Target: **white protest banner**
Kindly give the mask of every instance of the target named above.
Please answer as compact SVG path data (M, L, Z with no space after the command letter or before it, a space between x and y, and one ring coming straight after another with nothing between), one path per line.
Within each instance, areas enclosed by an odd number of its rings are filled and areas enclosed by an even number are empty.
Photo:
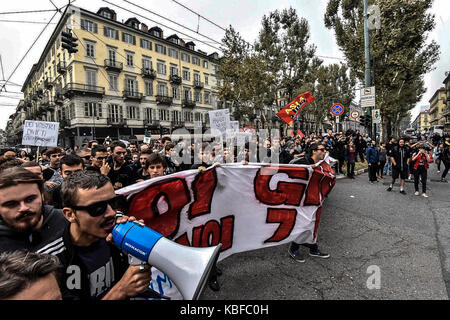
M224 136L226 133L227 129L231 129L230 120L230 116L229 109L218 109L220 110L209 111L210 127L212 131L216 130L220 131Z
M256 163L243 164L223 164L218 167L210 167L207 171L190 170L148 180L117 190L116 194L126 195L129 204L127 214L143 220L147 226L180 244L196 247L204 247L222 244L219 261L235 253L284 244L294 240L298 243L316 243L322 203L334 186L336 178L328 162L322 161L315 166L297 165L268 165ZM170 296L174 299L181 299L179 292L167 276L153 269L151 287L161 294Z
M25 120L24 125L22 140L22 145L35 146L45 146L52 147L57 146L59 125L59 122L49 122L41 121Z
M218 167L212 167L205 171L190 170L141 182L116 191L129 199L129 206L127 214L143 220L147 226L180 244L198 247L212 246L222 243L220 260L234 253L282 244L301 237L300 242L315 243L316 239L321 206L326 196L334 186L336 179L333 171L327 162L321 161L316 167L300 165L268 165L253 163L248 165L236 164L224 164Z

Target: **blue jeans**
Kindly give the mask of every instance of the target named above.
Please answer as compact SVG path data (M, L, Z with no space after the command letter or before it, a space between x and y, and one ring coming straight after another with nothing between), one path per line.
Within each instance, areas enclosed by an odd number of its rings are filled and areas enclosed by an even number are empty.
M388 157L388 161L387 161L385 166L384 167L383 171L384 175L392 175L392 162L390 157Z

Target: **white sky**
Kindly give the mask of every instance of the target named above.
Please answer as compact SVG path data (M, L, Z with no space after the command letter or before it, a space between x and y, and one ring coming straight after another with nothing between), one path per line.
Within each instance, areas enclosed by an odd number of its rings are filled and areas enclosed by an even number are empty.
M253 43L259 33L262 16L276 9L287 8L291 6L297 10L298 15L307 19L311 29L311 40L317 47L317 55L341 58L343 57L334 40L334 32L325 28L323 17L328 0L183 0L176 0L226 29L230 24L248 41ZM3 64L4 75L0 72L0 80L7 79L36 38L55 12L27 14L0 14L0 53ZM450 70L450 10L450 0L435 0L432 12L436 14L436 27L429 39L435 39L441 46L441 59L436 65L436 69L425 77L427 91L422 100L413 111L413 118L418 114L420 106L425 105L437 89L441 87L445 72ZM205 35L220 42L225 32L204 20L195 15L171 0L132 0L132 2L188 27ZM137 17L141 21L149 26L160 25L164 31L165 37L177 32L181 38L188 39L179 32L185 33L194 38L211 42L203 37L173 24L163 19L120 0L108 0L108 2L119 5L146 17L152 21ZM22 85L26 78L33 64L37 62L56 24L51 24L41 36L10 80L13 83ZM0 96L0 128L4 129L10 115L14 113L19 100L5 97L23 97L23 95L11 92L20 92L20 86L7 85L8 93L2 92ZM0 8L0 13L14 11L54 9L50 0L22 0L10 1L2 0ZM100 7L109 6L117 12L119 21L124 21L133 15L101 0L75 0L74 5L96 12ZM198 49L211 53L217 50L193 39ZM61 7L67 4L68 0L51 0L56 6ZM1 20L35 21L42 24L7 22ZM325 63L336 63L340 61L335 59L324 59ZM161 24L172 27L178 31L163 28ZM58 14L52 22L56 23L62 15ZM219 44L212 43L213 46L219 47Z

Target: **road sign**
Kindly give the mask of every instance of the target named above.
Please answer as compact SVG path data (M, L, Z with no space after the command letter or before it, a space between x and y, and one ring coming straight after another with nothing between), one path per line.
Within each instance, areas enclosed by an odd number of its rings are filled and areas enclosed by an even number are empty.
M361 107L375 107L376 94L375 93L375 87L367 87L361 89L361 94L360 99L361 103Z
M380 109L373 109L372 112L372 123L377 124L381 123L381 118Z
M351 118L356 120L357 119L360 117L360 112L357 110L352 110L350 114Z
M344 112L344 107L340 104L334 104L331 109L331 113L335 116L337 117L343 114Z

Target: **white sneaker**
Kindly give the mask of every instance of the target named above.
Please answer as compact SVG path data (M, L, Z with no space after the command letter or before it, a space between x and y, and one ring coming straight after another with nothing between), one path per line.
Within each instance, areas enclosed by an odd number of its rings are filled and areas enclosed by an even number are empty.
M437 173L440 173L440 170L438 170Z
M419 192L418 191L414 193L416 194L414 195L419 196Z
M426 198L430 197L425 193L424 193L421 195L425 198Z

